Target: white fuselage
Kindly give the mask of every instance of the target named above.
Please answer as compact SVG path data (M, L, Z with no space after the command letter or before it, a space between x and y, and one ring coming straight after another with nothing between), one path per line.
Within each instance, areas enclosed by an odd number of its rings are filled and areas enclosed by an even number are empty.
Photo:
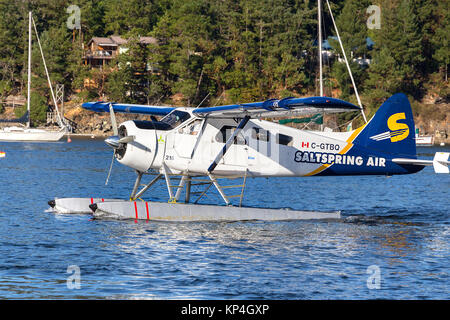
M214 174L224 176L234 175L246 172L253 176L304 176L314 174L326 167L328 161L305 162L300 159L302 155L300 151L306 151L319 154L341 154L350 147L351 143L347 141L353 132L321 132L301 130L266 121L253 119L248 122L224 155L214 170ZM133 120L125 122L120 126L126 126L127 134L135 137L133 142L128 143L125 154L119 161L124 164L144 173L150 169L160 169L165 165L173 174L186 173L193 175L203 175L208 174L208 168L222 149L238 123L232 119L211 119L197 118L187 109L181 109L191 114L191 118L170 130L161 130L138 128ZM341 157L340 161L346 161Z

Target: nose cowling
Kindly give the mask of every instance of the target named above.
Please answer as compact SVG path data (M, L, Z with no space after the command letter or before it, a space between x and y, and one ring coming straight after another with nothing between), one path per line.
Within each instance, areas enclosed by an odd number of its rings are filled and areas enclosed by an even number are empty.
M114 148L116 160L121 164L142 172L146 172L152 164L156 154L157 146L156 130L153 123L149 122L128 120L120 125L117 131L117 137L114 135L106 139L105 143Z
M127 144L135 140L135 136L133 135L127 135L127 130L125 126L121 125L118 130L118 135L114 135L109 137L104 140L106 144L114 149L116 158L119 160L123 158L124 155L127 148Z

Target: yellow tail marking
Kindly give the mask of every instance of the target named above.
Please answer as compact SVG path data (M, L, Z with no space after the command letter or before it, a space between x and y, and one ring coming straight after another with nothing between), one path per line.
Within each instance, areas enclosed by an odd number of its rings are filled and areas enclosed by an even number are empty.
M401 141L408 137L409 133L409 128L407 124L403 123L399 123L396 121L406 119L406 117L405 113L397 113L390 116L387 121L387 125L391 132L391 139L390 137L391 142L396 142Z

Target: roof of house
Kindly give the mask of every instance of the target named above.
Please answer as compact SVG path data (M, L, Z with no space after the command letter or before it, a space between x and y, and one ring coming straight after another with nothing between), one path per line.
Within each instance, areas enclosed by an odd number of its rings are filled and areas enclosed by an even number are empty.
M94 37L89 41L88 45L89 45L93 42L99 45L110 46L120 46L126 44L129 40L125 39L118 35L113 35L109 37ZM155 44L157 43L157 39L153 37L145 36L140 36L138 41L142 44Z
M103 37L94 37L89 41L89 45L92 41L93 42L99 45L117 46L117 43L112 40L111 38Z
M115 43L119 45L126 44L127 42L127 40L122 38L122 37L117 35L114 35L110 36L110 39L115 42Z

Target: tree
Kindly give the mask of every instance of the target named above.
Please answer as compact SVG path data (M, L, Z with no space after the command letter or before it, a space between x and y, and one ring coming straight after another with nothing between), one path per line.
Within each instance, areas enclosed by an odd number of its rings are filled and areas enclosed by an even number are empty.
M23 69L26 65L26 60L24 54L27 45L26 38L25 16L26 11L22 3L16 1L0 0L0 83L0 100L4 100L4 98L13 92L18 92L23 85L20 75Z
M349 63L356 86L359 87L364 80L367 73L363 70L359 64L353 61L354 58L365 57L369 54L366 42L367 41L366 12L369 2L367 1L347 0L340 14L336 19L336 22L344 49ZM348 100L353 93L351 80L346 65L342 62L335 60L332 69L332 74L337 80L341 93L340 99ZM341 49L337 40L330 39L330 43L335 50L342 57Z
M417 19L410 2L406 0L400 0L398 1L384 1L382 5L382 13L381 28L375 34L375 43L372 63L369 68L369 77L365 83L366 92L372 99L372 104L377 103L395 93L401 91L419 98L422 89L421 65L423 62L421 36L417 26Z
M436 14L439 18L438 23L434 36L431 40L433 44L435 49L433 57L437 62L439 66L440 73L444 75L445 81L448 81L448 66L450 63L450 24L448 23L450 20L450 5L448 1L444 1L443 3L436 7Z
M136 36L141 35L147 35L153 28L162 12L162 5L161 1L145 0L129 0L125 2L122 0L110 0L104 2L104 18L103 22L105 27L105 31L111 34L126 35L132 35Z
M140 42L137 38L129 40L127 44L128 50L124 53L120 54L116 61L116 66L108 76L106 87L106 92L110 99L117 101L120 101L132 103L149 103L150 85L149 86L150 77L148 67L148 47Z
M64 25L59 27L52 27L48 30L43 31L39 36L48 72L54 90L56 84L63 84L67 90L70 90L72 81L72 75L71 75L67 57L70 56L72 45L70 41L70 31ZM36 37L34 37L32 55L32 72L31 87L33 91L46 98L53 103L53 98L48 83L44 64ZM22 75L26 78L26 73ZM35 36L34 31L32 36Z
M175 0L172 6L160 20L155 28L153 35L159 39L159 45L150 55L150 60L157 65L160 71L163 83L172 88L172 93L181 93L183 102L189 106L197 104L207 95L211 82L205 73L206 67L214 61L216 45L213 38L215 23L215 14L208 1L204 0L187 1Z
M45 123L48 109L48 103L46 98L37 92L32 92L30 99L30 121L32 126L34 126ZM27 105L23 106L15 109L14 111L17 118L19 118L24 115L27 110Z

